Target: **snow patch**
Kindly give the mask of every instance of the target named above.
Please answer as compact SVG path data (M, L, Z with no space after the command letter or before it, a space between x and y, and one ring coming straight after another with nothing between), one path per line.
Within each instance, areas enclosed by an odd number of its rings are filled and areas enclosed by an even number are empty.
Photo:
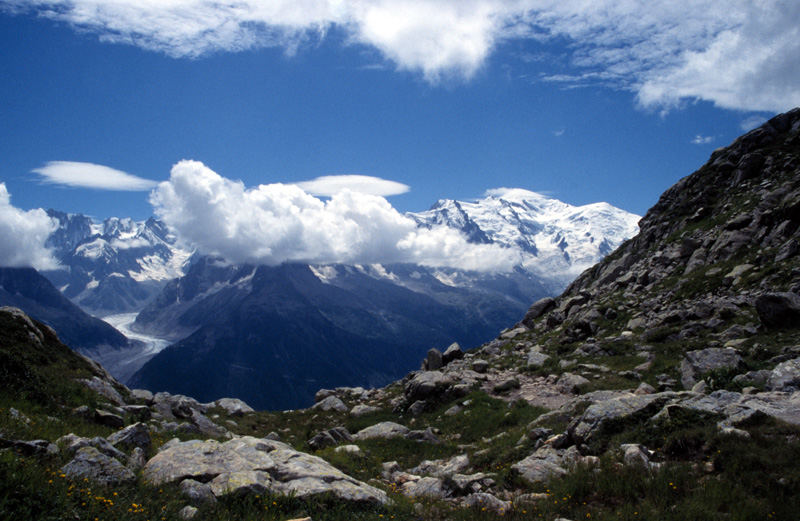
M320 266L308 266L312 272L320 281L324 283L329 284L338 277L338 272L334 266L326 265Z

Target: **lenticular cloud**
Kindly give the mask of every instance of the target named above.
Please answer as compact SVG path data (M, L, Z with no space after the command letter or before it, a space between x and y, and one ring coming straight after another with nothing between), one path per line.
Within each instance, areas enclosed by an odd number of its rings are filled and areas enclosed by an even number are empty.
M169 181L163 182L152 192L150 199L156 214L183 239L204 253L219 255L231 262L275 265L285 262L299 262L313 264L360 264L406 262L432 266L448 266L477 271L506 271L520 261L518 252L493 245L471 244L458 231L444 227L430 229L418 228L414 221L398 212L383 197L346 190L333 194L327 202L316 198L295 185L271 184L248 188L241 182L224 178L199 162L184 160L172 167Z

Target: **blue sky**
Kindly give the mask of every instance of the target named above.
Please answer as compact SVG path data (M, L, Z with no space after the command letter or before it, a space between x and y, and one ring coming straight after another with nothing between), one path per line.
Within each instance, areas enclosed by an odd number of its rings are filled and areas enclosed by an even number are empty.
M517 187L538 191L576 205L602 201L642 215L669 186L701 165L713 151L773 114L800 104L800 4L793 1L669 2L437 0L404 0L240 2L231 7L201 0L123 1L0 0L0 177L17 209L52 208L104 218L112 215L145 218L153 213L146 182L133 191L119 191L121 185L91 188L72 171L62 171L59 185L36 173L51 162L70 161L106 166L154 182L168 181L172 166L184 158L199 161L226 179L241 180L246 188L269 183L294 183L329 175L358 174L403 183L409 191L387 198L398 212L424 210L439 198L472 199L495 187Z

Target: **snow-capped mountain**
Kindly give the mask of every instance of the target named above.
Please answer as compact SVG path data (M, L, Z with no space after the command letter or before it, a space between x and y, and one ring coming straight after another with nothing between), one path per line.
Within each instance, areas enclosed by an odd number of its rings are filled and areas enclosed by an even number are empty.
M112 217L98 224L85 215L64 213L54 210L48 210L48 215L58 222L58 227L48 239L47 246L53 249L63 269L44 272L45 276L69 298L93 314L104 315L141 310L148 300L158 293L167 281L182 275L192 252L177 246L176 237L169 232L161 222L153 218L143 221Z
M639 216L602 202L580 206L574 206L540 194L522 189L499 189L490 191L486 198L475 201L440 200L427 211L407 214L421 226L445 225L461 230L473 243L493 243L520 250L523 260L521 268L537 277L555 293L559 292L580 273L597 262L623 242L637 233Z

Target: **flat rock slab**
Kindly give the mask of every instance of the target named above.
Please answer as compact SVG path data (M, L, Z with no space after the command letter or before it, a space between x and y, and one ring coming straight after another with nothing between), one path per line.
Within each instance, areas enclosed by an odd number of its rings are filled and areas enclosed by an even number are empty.
M265 492L294 495L300 497L330 493L343 500L379 503L386 503L388 499L385 493L343 473L321 458L297 451L282 442L250 437L243 437L222 443L214 440L192 440L184 442L172 442L146 464L143 473L145 480L155 485L183 480L189 478L202 482L208 482L216 496L232 493Z
M709 348L700 350L690 351L686 353L684 358L681 363L681 382L686 389L691 389L694 384L705 374L711 371L722 369L733 369L737 367L742 363L742 359L738 352L732 348Z

